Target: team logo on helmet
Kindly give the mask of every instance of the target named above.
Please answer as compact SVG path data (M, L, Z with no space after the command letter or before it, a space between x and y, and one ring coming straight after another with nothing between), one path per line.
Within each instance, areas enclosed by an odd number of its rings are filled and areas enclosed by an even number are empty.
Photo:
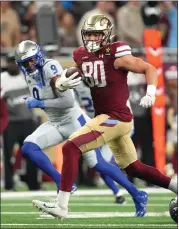
M102 27L103 26L106 25L104 24L108 25L108 20L106 18L102 18L100 23Z

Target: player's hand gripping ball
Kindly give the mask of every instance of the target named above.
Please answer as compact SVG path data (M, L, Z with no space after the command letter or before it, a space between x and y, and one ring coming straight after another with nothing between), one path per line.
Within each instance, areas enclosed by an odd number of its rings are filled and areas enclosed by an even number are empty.
M75 73L76 73L75 77L72 79L77 79L82 76L82 74L79 68L75 67L70 67L69 69L68 67L66 74L66 78L68 78Z
M71 67L69 68L64 70L59 78L59 79L56 80L55 85L56 89L62 92L68 89L71 89L79 85L80 84L82 79L81 78L81 74L80 70L76 67Z

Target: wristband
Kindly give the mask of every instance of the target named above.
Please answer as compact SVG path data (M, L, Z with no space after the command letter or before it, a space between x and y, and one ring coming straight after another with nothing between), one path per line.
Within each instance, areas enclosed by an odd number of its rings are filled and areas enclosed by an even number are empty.
M156 86L154 85L148 85L147 88L147 93L145 94L154 95L155 95L156 91Z

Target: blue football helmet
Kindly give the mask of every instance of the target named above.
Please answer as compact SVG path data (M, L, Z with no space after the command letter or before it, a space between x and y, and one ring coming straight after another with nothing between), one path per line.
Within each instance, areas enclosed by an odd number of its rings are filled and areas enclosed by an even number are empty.
M17 47L15 51L15 59L20 69L25 75L29 74L30 75L32 74L33 76L33 73L39 71L39 69L43 66L44 62L44 56L40 46L35 43L35 42L28 40L24 41L22 41Z

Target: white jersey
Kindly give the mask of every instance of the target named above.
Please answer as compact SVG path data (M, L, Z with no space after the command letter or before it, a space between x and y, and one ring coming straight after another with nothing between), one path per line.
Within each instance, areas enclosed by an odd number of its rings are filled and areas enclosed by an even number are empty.
M69 90L65 92L61 93L60 93L56 90L52 89L51 85L50 87L50 82L52 78L58 75L60 75L63 71L62 67L59 63L58 61L50 59L46 59L44 65L43 65L41 73L39 73L31 75L27 75L25 76L26 80L28 86L32 97L33 97L40 100L54 99L59 97L63 95L66 95L74 99L73 90ZM69 122L73 113L76 109L79 109L78 105L75 102L75 106L72 108L61 109L57 108L45 108L44 110L48 117L51 122L61 122L59 123Z
M45 122L40 126L30 135L25 139L25 142L32 142L38 145L42 149L59 144L68 139L71 134L80 129L83 125L91 119L87 115L80 107L76 101L73 108L64 109L56 108L45 108L44 110L49 118L49 121ZM26 80L31 94L34 98L42 100L56 99L58 97L62 96L67 92L69 97L73 100L75 99L73 90L68 90L65 92L59 93L56 91L54 91L50 85L50 80L54 77L61 74L63 70L60 64L56 60L46 59L44 64L41 74L35 75L27 75ZM95 149L89 152L82 155L86 159L88 166L93 167L98 163L97 155ZM107 145L101 148L102 152L102 156L108 161L111 161L112 153Z
M76 99L81 107L86 110L87 115L91 118L95 117L94 116L95 110L94 112L93 102L92 100L90 88L88 87L82 82L81 84L74 88L74 92L75 92Z

